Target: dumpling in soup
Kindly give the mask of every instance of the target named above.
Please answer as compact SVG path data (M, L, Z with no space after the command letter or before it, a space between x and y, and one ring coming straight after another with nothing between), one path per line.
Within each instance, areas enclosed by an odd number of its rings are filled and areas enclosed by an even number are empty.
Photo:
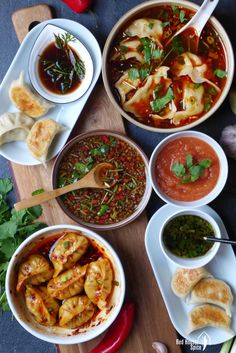
M161 66L153 75L148 76L143 86L138 88L132 98L127 101L122 105L125 111L133 113L137 117L141 117L146 116L149 110L151 113L150 100L154 100L153 96L155 89L161 84L166 91L172 82L172 80L167 77L167 73L169 68L165 66ZM142 109L139 109L141 105Z
M136 36L140 38L146 37L152 39L150 40L156 41L160 46L160 40L163 34L163 28L162 21L156 19L148 18L141 18L143 19L138 19L134 21L125 29L125 33L130 36Z
M84 279L86 271L87 265L86 265L82 267L80 266L74 266L73 268L66 271L62 273L58 276L57 277L50 280L47 287L49 295L56 298L61 300L69 298L78 294L83 290L84 283Z
M30 255L28 259L20 265L18 275L18 280L16 290L20 291L22 287L25 283L34 285L38 285L51 279L53 275L54 271L49 262L42 255L38 254L32 254L34 255Z
M57 241L55 246L50 256L50 260L52 261L55 271L53 278L57 277L60 272L73 266L82 256L86 251L88 247L89 243L87 239L81 232L77 232L73 233L72 232L68 232Z
M27 286L25 295L26 305L27 308L34 317L37 322L43 325L48 326L52 326L56 323L57 319L57 315L59 310L59 305L57 301L49 296L46 287L35 287Z
M88 321L92 318L95 312L95 307L88 297L85 295L81 296L75 296L71 298L65 300L59 310L59 325L63 327L72 328L76 328L82 325Z
M98 308L102 310L107 304L106 300L112 290L113 278L113 270L111 266L110 261L106 258L99 258L96 262L92 262L88 265L84 287L85 292L91 301L98 306Z
M134 79L136 80L131 80L129 77L128 71L124 71L126 72L121 76L117 82L116 81L115 87L118 91L119 92L122 104L124 104L126 100L126 95L130 92L138 87L141 81L140 82L140 78Z

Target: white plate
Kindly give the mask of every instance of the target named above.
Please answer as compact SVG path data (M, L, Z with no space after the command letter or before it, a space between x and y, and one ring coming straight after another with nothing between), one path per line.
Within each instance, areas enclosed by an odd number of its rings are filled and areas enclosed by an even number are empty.
M170 284L174 272L176 268L174 264L167 260L160 248L158 239L160 226L165 220L180 208L170 205L165 205L156 212L150 220L147 227L145 237L145 244L149 259L156 279L158 284L169 315L172 322L177 331L187 340L199 344L205 344L207 338L207 344L211 345L215 344L219 344L233 337L234 335L221 329L210 327L195 331L190 334L186 334L188 321L187 315L194 305L186 304L172 292ZM234 295L236 294L236 261L234 253L231 246L222 244L216 256L206 267L211 274L215 277L223 280L229 284ZM215 219L222 233L222 237L228 237L225 227L221 219L215 211L208 206L203 206L198 209L207 213ZM232 329L236 333L236 306L233 302L232 309Z
M48 160L49 160L56 156L66 142L96 82L100 74L101 68L101 51L97 41L90 31L80 24L71 20L63 19L54 19L52 20L46 21L38 25L28 33L21 45L13 61L4 78L0 87L0 94L1 100L0 111L0 115L8 111L13 112L17 110L10 100L8 94L9 89L11 82L19 77L21 71L24 71L25 80L28 84L30 83L28 75L28 63L31 50L38 36L45 26L45 25L50 24L60 27L74 35L86 47L92 58L94 70L93 78L90 86L83 96L79 99L73 102L65 104L56 104L55 108L50 109L46 116L51 118L63 125L68 129L57 135L50 149L48 156ZM36 165L41 163L33 158L30 154L25 143L21 141L16 142L10 142L0 147L0 154L4 157L13 162L24 165Z

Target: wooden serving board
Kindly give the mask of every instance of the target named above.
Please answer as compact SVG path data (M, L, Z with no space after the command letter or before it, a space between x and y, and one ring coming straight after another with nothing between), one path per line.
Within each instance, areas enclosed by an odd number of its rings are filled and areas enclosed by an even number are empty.
M117 252L121 259L125 271L127 286L126 298L133 300L136 304L137 311L134 326L132 332L121 348L119 352L128 353L153 353L152 342L158 340L165 342L168 346L170 352L180 353L180 347L176 345L176 333L170 321L163 301L151 269L145 249L144 244L144 236L147 223L146 215L142 214L137 220L125 227L118 230L107 232L103 232L102 236L108 240ZM73 132L73 135L92 130L104 128L113 130L119 132L125 132L122 117L115 111L108 98L102 85L97 85L90 98ZM19 199L30 197L32 191L41 188L46 190L51 188L51 175L53 160L47 164L47 168L41 166L23 166L11 163L12 170ZM35 7L30 7L20 10L13 14L14 26L20 40L23 39L22 33L26 34L31 22L46 20L51 17L51 12L47 6L43 5ZM43 205L43 213L42 220L49 225L66 223L71 224L75 224L72 220L66 216L60 208L55 200ZM58 346L59 353L86 353L101 340L101 336L95 340L79 345L66 346L62 345ZM35 16L38 12L40 17Z

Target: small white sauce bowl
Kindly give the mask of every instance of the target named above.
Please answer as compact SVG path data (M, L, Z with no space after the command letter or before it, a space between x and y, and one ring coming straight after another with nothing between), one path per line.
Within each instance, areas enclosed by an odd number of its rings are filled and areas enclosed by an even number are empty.
M34 88L41 96L50 101L56 103L69 103L74 101L82 97L89 87L92 81L93 75L93 62L91 57L88 51L82 43L78 39L72 32L71 34L76 38L76 42L70 42L69 45L78 55L80 59L84 62L85 66L85 76L81 83L75 90L70 93L61 94L57 94L47 89L43 84L40 79L38 70L38 66L40 57L49 44L55 41L54 34L58 35L68 33L64 29L50 24L47 24L40 33L35 42L32 48L29 59L29 77L32 84Z
M180 267L187 268L196 268L204 266L208 263L214 258L218 251L220 247L220 243L216 242L213 245L208 251L207 253L201 256L196 257L192 258L183 258L173 254L173 253L168 250L163 241L164 230L168 223L175 218L184 215L190 215L197 216L205 220L210 223L214 231L214 236L221 239L221 233L218 225L216 221L208 214L197 209L191 210L186 210L185 209L176 212L166 219L161 228L159 234L159 241L161 249L165 256L169 260L176 265Z
M150 159L149 166L149 172L151 180L152 185L157 195L164 201L175 206L191 208L198 207L205 205L209 203L215 199L220 193L224 187L228 176L228 164L227 159L223 150L219 144L212 138L206 134L200 132L194 131L183 131L171 135L162 140L156 147L153 152ZM157 157L163 148L170 142L183 137L191 137L199 139L205 142L211 146L217 155L219 159L220 165L220 170L218 179L216 184L214 188L205 196L197 200L193 201L179 201L172 198L167 195L163 192L158 184L155 171L156 165L156 161Z
M86 228L74 225L61 224L48 227L36 232L26 239L18 248L13 255L9 264L6 276L6 283L5 283L7 299L11 310L15 318L23 328L36 337L42 340L56 344L77 344L88 341L96 337L102 333L110 326L117 316L122 306L125 293L125 278L123 268L118 256L109 243L96 233ZM57 326L49 327L41 325L37 322L29 312L26 307L25 301L21 293L16 293L17 271L19 265L29 254L34 247L45 239L66 231L80 231L89 239L93 239L104 252L111 262L113 267L115 280L119 283L114 287L109 304L113 307L109 310L105 309L101 310L94 320L86 327L84 327L78 334L77 329L68 329Z

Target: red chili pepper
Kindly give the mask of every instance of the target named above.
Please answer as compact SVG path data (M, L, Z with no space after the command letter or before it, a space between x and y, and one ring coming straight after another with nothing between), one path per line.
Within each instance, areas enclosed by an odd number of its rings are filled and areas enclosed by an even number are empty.
M80 13L86 10L90 5L92 1L93 0L61 0L65 3L74 11L78 13Z
M134 303L126 303L121 310L119 314L114 322L108 330L101 342L93 349L88 353L115 353L121 346L129 334L133 325L135 309Z

